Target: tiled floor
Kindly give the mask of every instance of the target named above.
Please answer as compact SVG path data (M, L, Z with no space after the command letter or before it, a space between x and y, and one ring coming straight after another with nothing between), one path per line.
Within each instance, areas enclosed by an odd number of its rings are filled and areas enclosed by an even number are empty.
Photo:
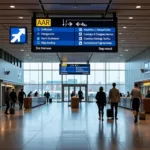
M95 103L83 103L78 111L76 110L72 111L67 103L54 103L42 106L29 111L22 112L16 111L16 115L6 116L3 114L3 110L1 110L0 117L0 150L150 150L150 115L147 115L147 121L140 121L136 126L133 122L133 117L131 111L120 108L119 111L118 121L107 120L106 116L103 123L98 120L97 108Z

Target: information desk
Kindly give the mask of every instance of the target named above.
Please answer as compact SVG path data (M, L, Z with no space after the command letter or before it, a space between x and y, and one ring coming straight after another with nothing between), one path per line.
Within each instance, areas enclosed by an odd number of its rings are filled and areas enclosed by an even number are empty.
M124 97L120 98L120 104L119 102L118 106L129 109L132 109L132 102L130 98L127 98Z
M144 110L146 113L150 113L150 98L145 98L143 99L144 105Z
M79 98L77 97L72 97L71 102L71 108L79 108Z
M46 103L46 98L44 97L26 97L28 98L24 98L24 108L27 109L33 108L38 106L43 105Z

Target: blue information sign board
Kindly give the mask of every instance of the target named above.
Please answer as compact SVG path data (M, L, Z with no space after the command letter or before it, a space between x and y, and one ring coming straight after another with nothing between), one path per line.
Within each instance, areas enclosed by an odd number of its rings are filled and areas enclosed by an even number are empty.
M63 75L76 74L89 75L90 73L90 64L60 64L59 71L60 74Z
M33 32L32 41L32 51L35 52L104 52L117 52L118 45L117 38L117 20L115 19L96 19L75 18L74 19L68 18L49 18L49 23L47 18L45 22L44 23L44 19L37 19L37 18L32 21L33 25L32 32ZM46 22L47 20L48 24Z

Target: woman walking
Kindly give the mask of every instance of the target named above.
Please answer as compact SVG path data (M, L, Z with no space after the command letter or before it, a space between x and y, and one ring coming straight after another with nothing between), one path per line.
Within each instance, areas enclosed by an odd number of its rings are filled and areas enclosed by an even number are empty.
M100 87L99 90L99 92L97 92L96 97L95 97L97 101L96 102L98 107L99 119L100 121L102 119L103 122L104 118L103 120L104 112L104 107L106 104L106 95L104 91L103 93L103 87Z
M138 119L138 115L140 104L140 100L142 100L141 92L139 88L138 89L138 84L135 83L135 87L133 88L131 92L132 100L132 106L133 112L135 119L134 118L134 123L137 123Z

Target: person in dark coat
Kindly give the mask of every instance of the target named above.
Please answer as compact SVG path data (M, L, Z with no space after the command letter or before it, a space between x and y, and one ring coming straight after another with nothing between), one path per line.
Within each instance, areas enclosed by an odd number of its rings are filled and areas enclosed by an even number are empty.
M11 104L11 108L15 108L15 104L17 99L17 97L16 93L13 88L12 91L10 93Z
M9 88L7 88L4 96L4 99L6 106L5 114L8 115L8 111L10 107L10 101L11 101L9 92Z
M80 87L80 91L79 89L78 93L79 100L80 104L83 98L83 93Z
M72 90L71 97L71 99L74 95L75 97L75 92L73 91Z
M27 97L31 97L32 95L32 91L30 91L28 95L27 96Z
M34 97L38 97L38 93L37 90L34 94Z
M22 88L18 95L19 105L19 109L22 110L23 103L24 101L24 97L26 97L26 95L24 91L23 90Z
M97 101L96 102L98 107L99 119L100 120L101 118L103 122L104 118L103 120L104 112L104 107L106 104L106 95L104 91L103 93L103 87L100 87L99 90L99 92L97 92L96 97L95 97Z
M47 91L46 95L47 103L49 103L50 93Z

